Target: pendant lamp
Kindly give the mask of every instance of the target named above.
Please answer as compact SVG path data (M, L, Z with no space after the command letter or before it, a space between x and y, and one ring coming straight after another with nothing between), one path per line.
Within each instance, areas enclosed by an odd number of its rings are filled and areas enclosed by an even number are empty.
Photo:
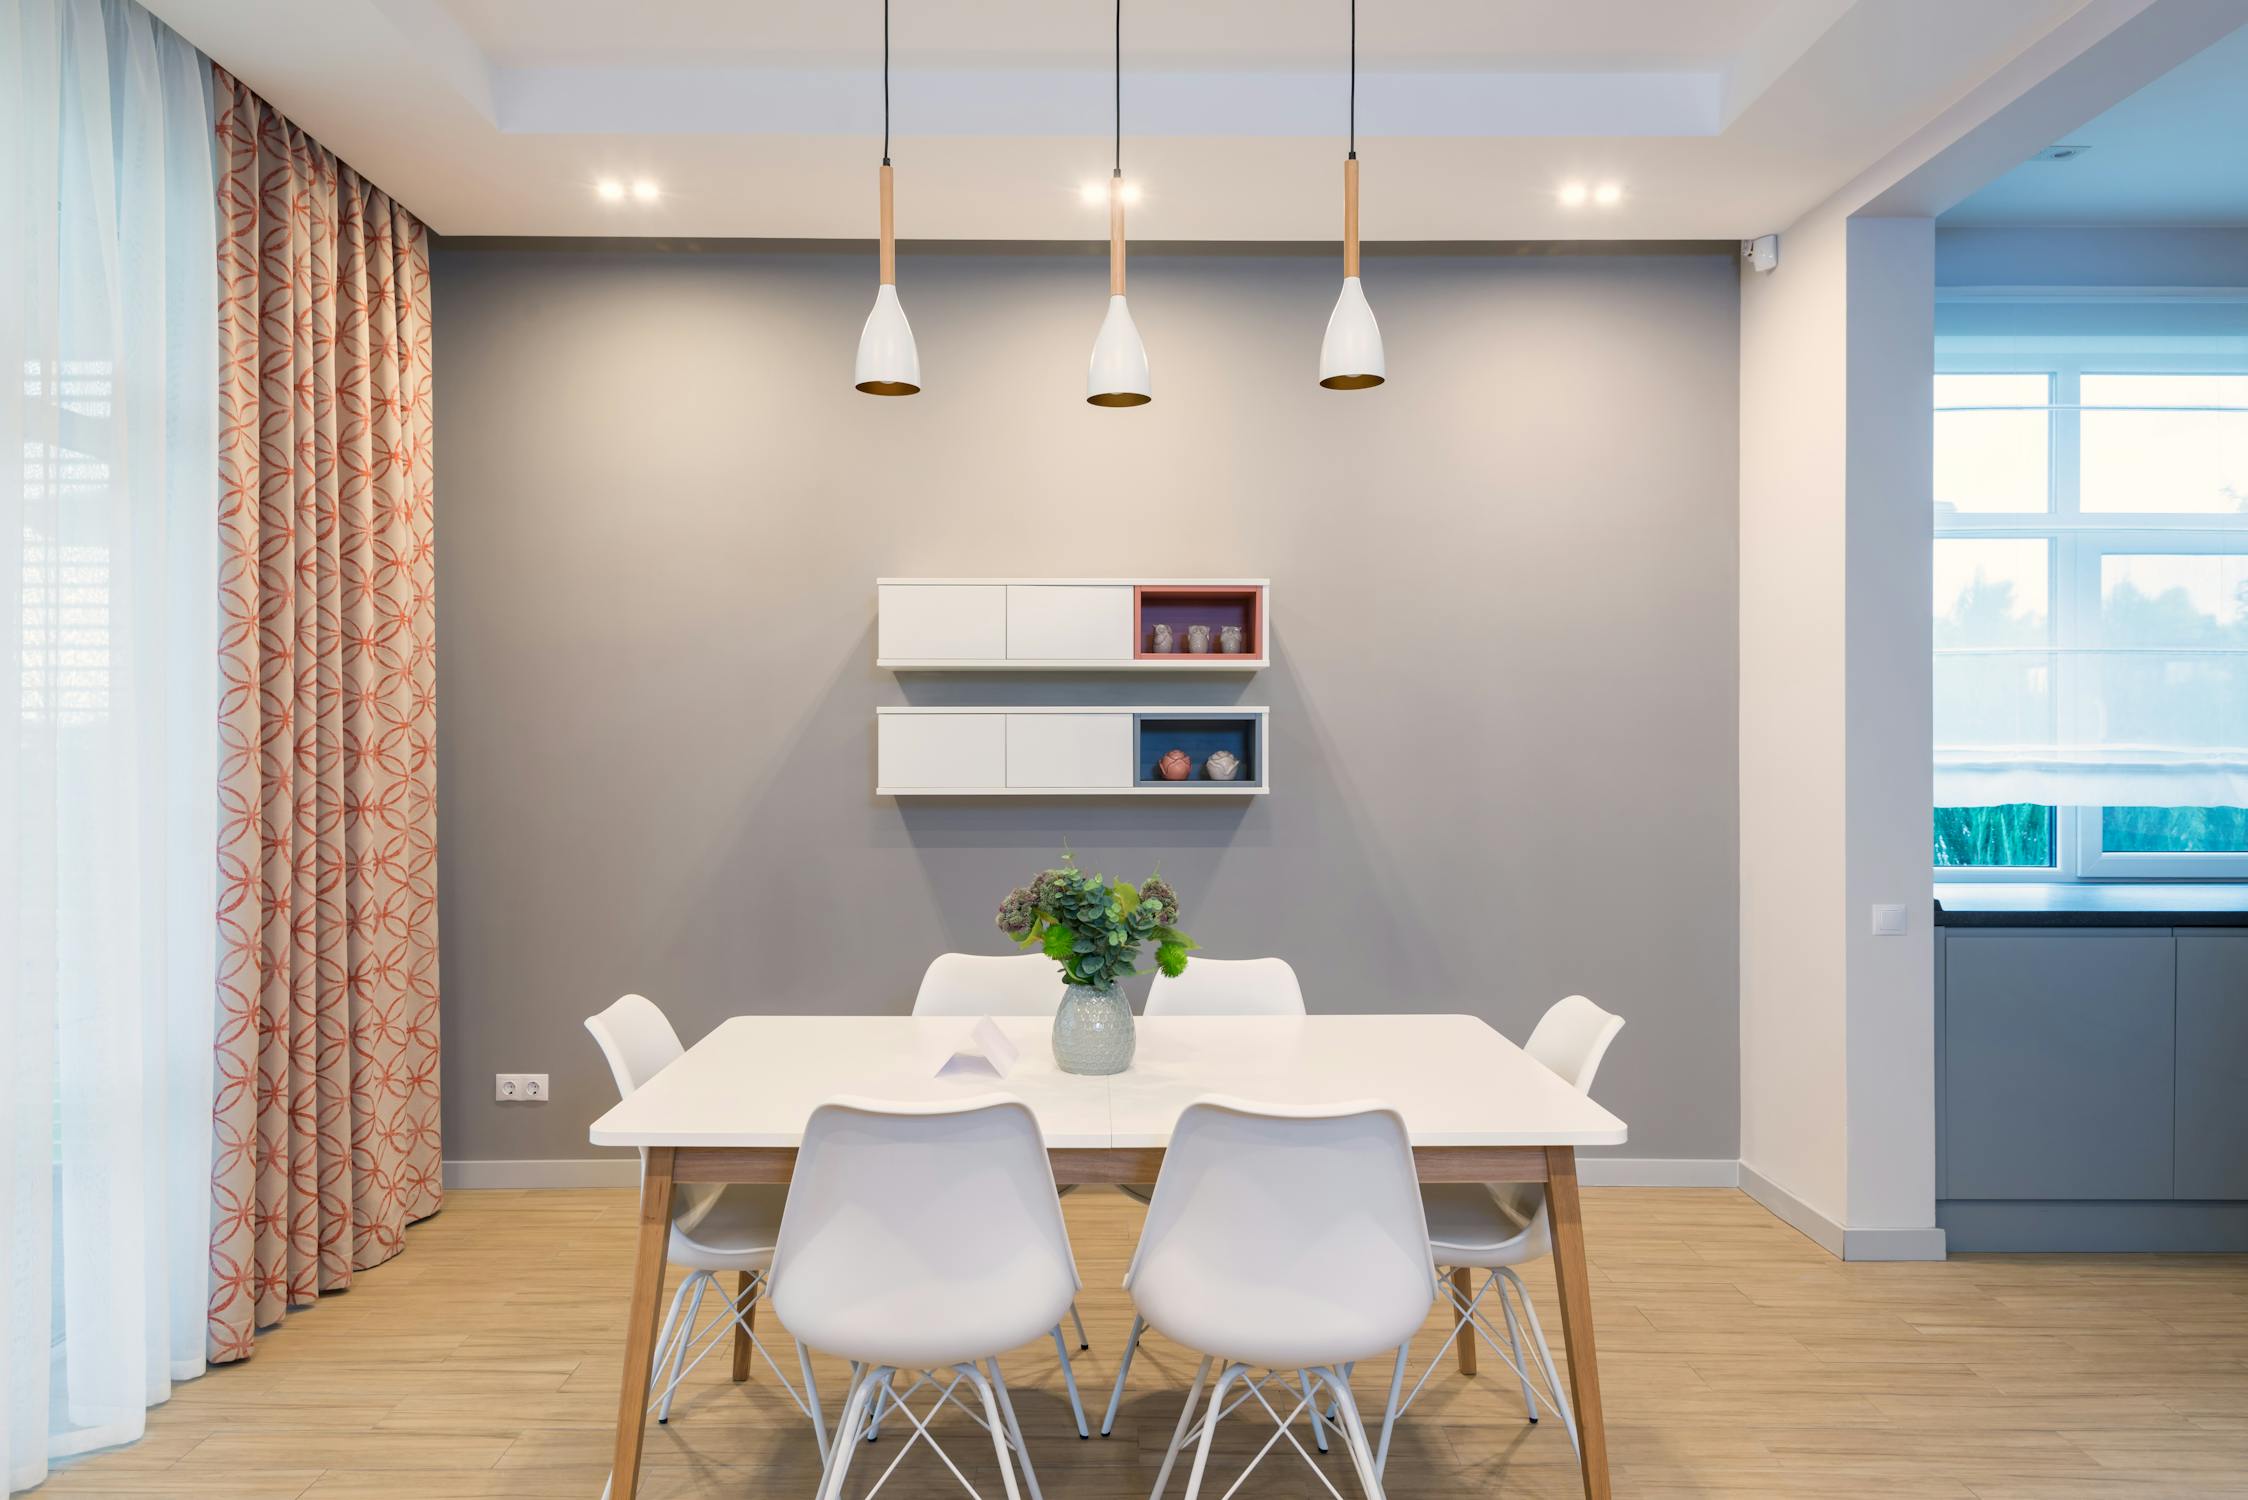
M883 155L879 171L880 235L878 292L875 303L862 329L855 364L855 389L874 396L905 396L920 392L921 379L917 348L895 286L894 194L892 166L889 153L889 0L883 2L883 98L884 120Z
M1349 146L1344 167L1344 283L1328 323L1320 352L1319 385L1333 390L1359 390L1378 386L1387 379L1380 331L1361 286L1358 217L1358 162L1355 143L1356 0L1351 0Z
M1121 169L1121 0L1115 0L1115 157L1109 189L1111 271L1108 309L1097 336L1088 367L1087 403L1103 407L1129 407L1147 404L1152 398L1147 354L1126 302L1125 270L1124 184Z

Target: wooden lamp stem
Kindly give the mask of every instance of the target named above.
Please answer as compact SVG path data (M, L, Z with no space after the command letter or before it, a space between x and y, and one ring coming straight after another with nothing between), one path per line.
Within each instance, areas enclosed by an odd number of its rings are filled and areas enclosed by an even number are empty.
M1121 171L1116 171L1112 176L1110 192L1111 296L1124 296L1126 289L1125 225Z
M1346 278L1357 278L1360 273L1359 221L1358 205L1359 164L1354 152L1346 158L1344 174L1344 271Z
M886 161L880 166L880 223L879 282L883 285L895 285L896 256L894 234L894 180L892 166Z

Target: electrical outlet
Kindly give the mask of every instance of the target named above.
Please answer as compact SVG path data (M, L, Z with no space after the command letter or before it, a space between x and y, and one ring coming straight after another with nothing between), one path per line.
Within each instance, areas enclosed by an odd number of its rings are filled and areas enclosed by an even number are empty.
M506 1074L495 1075L495 1101L500 1102L546 1102L549 1098L548 1074Z

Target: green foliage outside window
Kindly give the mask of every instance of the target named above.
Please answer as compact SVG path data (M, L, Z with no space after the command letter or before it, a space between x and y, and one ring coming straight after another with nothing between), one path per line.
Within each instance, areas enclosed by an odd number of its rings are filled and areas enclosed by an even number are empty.
M2050 868L2055 862L2055 810L2050 806L2022 803L1996 806L1936 808L1934 812L1934 850L1936 867L1993 867Z

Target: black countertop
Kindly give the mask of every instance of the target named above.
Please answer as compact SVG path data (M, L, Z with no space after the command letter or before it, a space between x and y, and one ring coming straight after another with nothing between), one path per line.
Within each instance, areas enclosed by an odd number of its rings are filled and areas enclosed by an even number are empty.
M2248 927L2248 884L2171 883L2167 884L1993 884L1937 883L1935 924L1948 927Z

